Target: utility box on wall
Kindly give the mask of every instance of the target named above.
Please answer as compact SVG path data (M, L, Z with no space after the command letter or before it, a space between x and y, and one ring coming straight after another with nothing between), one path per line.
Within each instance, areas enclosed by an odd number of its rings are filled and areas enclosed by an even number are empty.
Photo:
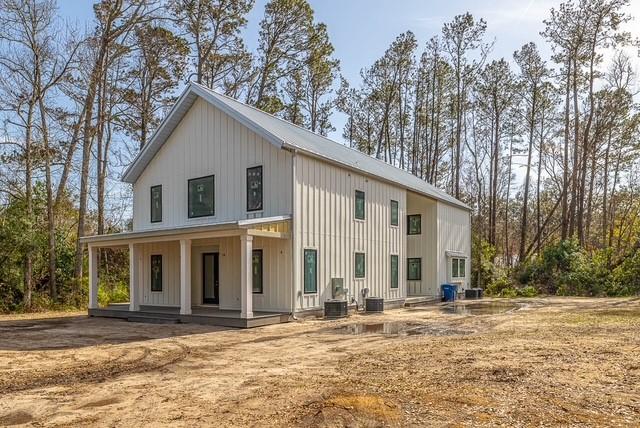
M344 286L344 278L331 278L332 299L337 300L347 300L347 291Z

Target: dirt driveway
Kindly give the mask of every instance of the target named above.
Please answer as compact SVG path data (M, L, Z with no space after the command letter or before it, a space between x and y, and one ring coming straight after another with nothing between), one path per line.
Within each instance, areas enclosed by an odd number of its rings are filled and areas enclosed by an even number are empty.
M616 426L640 425L640 299L552 299L522 299L494 305L487 301L467 307L447 308L432 306L387 311L384 315L356 315L341 321L310 320L249 330L238 330L192 325L156 325L87 317L81 314L43 314L35 316L0 316L0 425L75 426L380 426L471 426L494 425L517 426L543 425Z

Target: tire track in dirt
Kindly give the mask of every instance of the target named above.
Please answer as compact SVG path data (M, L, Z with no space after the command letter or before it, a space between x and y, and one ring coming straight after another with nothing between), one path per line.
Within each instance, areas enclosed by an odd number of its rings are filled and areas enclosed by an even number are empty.
M40 388L81 383L97 383L123 375L150 372L175 364L185 359L191 353L191 348L177 341L172 341L166 344L170 347L157 350L152 350L146 346L127 351L108 360L91 363L86 361L82 364L75 364L59 367L54 371L28 371L23 374L16 373L12 376L0 379L0 396L7 393L25 391ZM142 355L129 360L125 360L127 355L133 354L137 351L142 351Z

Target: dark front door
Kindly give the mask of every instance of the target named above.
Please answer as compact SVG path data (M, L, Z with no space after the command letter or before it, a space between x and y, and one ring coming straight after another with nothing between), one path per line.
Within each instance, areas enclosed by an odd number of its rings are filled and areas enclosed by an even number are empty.
M203 303L214 304L219 304L219 253L203 253Z

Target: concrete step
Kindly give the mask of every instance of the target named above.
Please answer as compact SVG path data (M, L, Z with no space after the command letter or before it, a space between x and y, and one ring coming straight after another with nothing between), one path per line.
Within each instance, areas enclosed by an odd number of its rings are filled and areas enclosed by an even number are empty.
M407 307L430 305L436 304L441 302L441 299L439 297L427 296L417 296L415 297L409 297L405 299L404 306Z
M177 324L181 321L177 318L163 316L147 315L135 315L133 316L128 316L127 319L128 322L146 323L159 324Z

